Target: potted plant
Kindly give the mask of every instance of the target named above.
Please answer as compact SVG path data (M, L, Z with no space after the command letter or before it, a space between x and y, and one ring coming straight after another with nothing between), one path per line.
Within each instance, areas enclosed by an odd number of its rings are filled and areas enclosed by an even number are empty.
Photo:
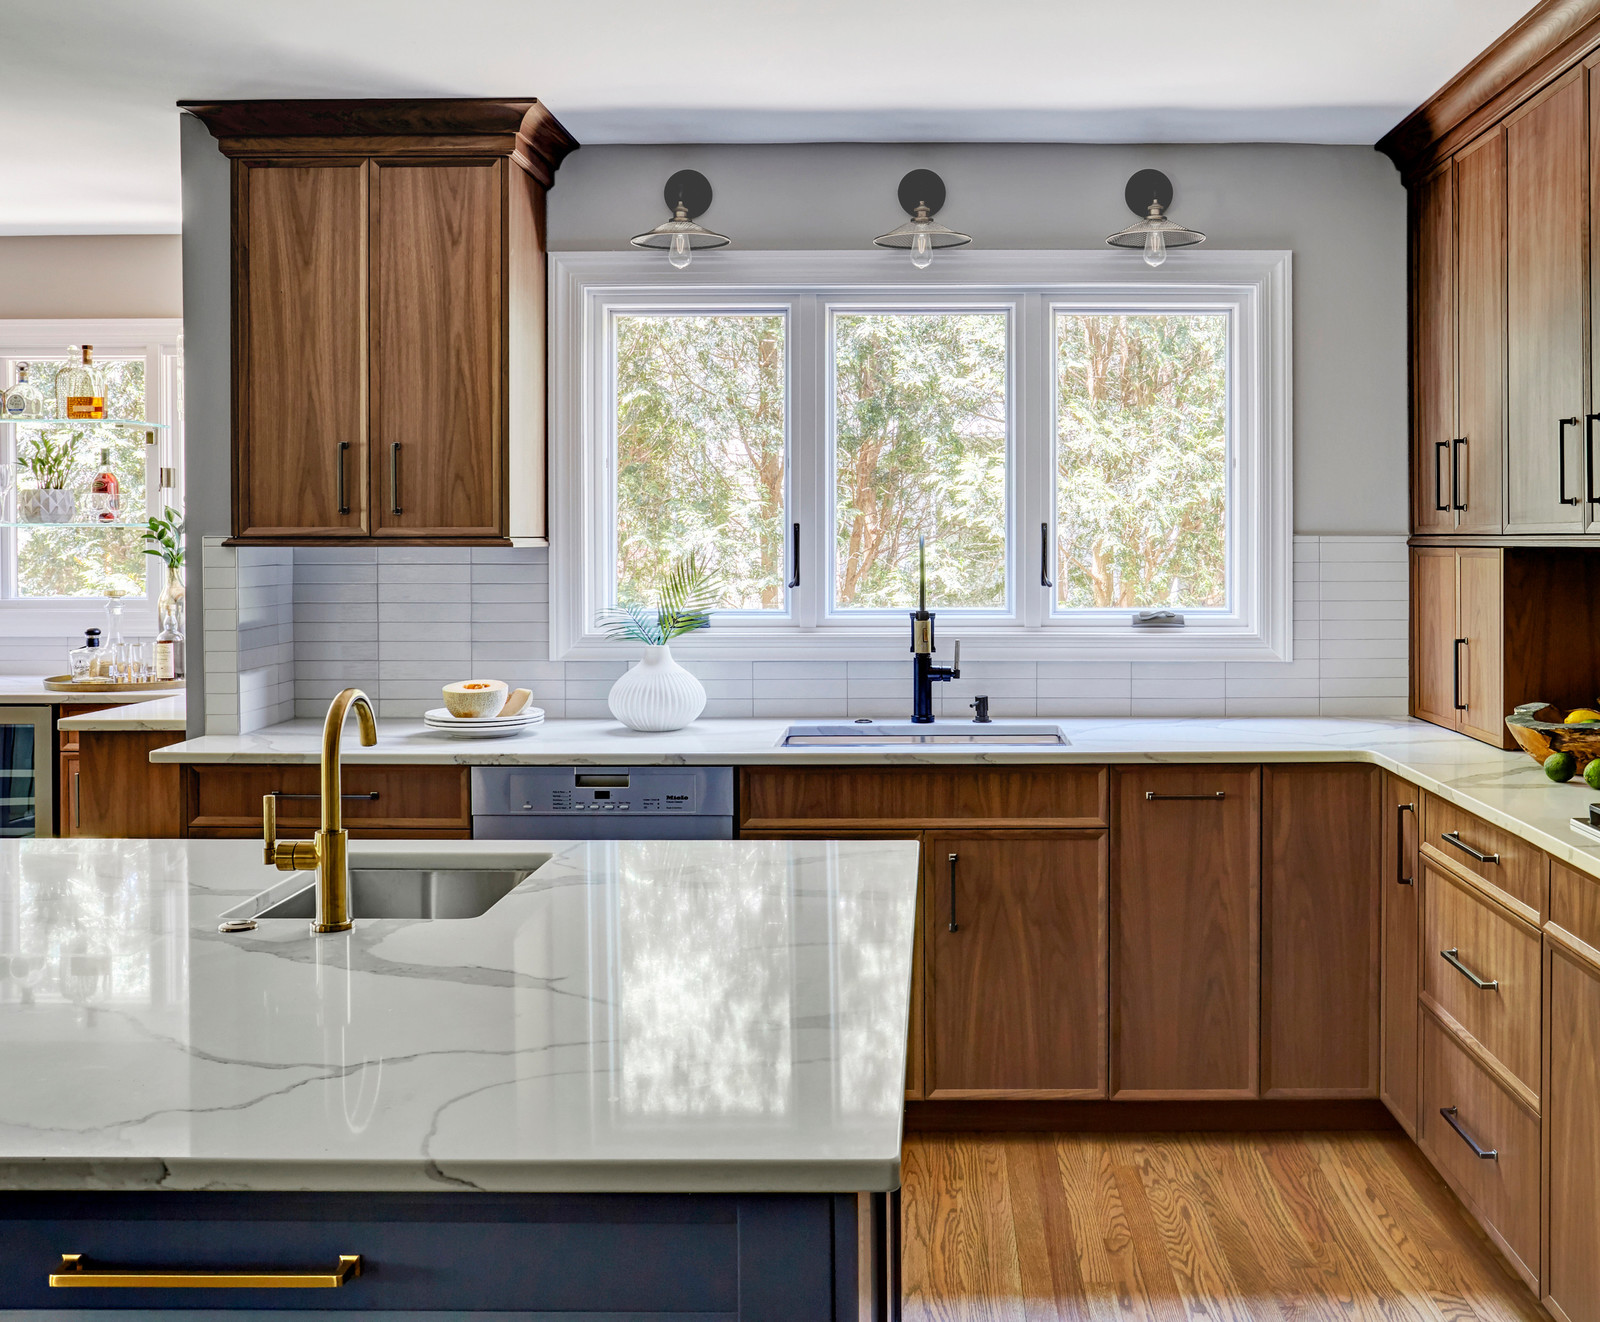
M709 614L720 596L714 574L691 554L677 561L660 589L656 606L626 605L607 611L604 626L609 637L645 643L645 659L625 672L611 688L607 702L614 717L629 728L640 731L669 731L683 728L697 718L706 705L706 694L701 682L672 659L669 644L672 639L710 626Z
M164 515L150 515L147 520L147 530L144 535L146 556L159 556L165 568L165 581L157 603L157 620L163 626L169 623L182 632L185 597L182 569L185 557L183 517L181 511L169 511Z
M49 431L43 431L33 438L28 453L20 459L22 465L31 475L38 486L18 491L18 520L25 523L58 524L72 522L76 512L75 497L66 487L73 474L75 451L74 438L72 432L57 432L54 437Z

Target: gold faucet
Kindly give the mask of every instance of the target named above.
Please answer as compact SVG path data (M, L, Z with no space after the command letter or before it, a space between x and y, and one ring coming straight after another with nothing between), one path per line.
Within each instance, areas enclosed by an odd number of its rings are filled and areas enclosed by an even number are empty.
M376 745L377 737L374 713L369 698L359 688L346 688L333 699L325 719L320 769L320 828L311 841L289 842L276 840L276 797L270 793L263 798L264 862L283 871L316 869L317 876L316 912L311 927L312 933L329 933L350 930L347 832L342 825L342 780L339 749L348 709L356 707L362 746Z

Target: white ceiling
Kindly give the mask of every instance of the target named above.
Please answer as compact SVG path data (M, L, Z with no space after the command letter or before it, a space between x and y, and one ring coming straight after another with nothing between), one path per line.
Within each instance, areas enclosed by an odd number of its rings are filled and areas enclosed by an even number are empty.
M15 0L0 0L0 234L176 231L180 218L177 99L320 96L538 95L583 143L702 141L1282 141L1371 143L1527 10L1526 0L889 0L457 0Z

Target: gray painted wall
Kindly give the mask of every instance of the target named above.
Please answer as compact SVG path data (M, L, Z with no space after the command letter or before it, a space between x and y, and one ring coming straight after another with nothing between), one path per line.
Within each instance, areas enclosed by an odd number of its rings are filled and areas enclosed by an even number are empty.
M611 249L666 217L660 189L674 169L697 168L709 177L716 197L703 222L750 249L859 247L900 221L894 190L905 170L932 167L945 179L949 197L940 219L991 249L1092 248L1133 219L1122 200L1126 178L1139 168L1161 168L1175 181L1174 218L1207 233L1212 248L1291 249L1294 254L1295 531L1304 534L1382 534L1407 532L1405 257L1405 195L1394 167L1371 148L1285 145L817 145L582 148L561 165L548 205L551 249Z

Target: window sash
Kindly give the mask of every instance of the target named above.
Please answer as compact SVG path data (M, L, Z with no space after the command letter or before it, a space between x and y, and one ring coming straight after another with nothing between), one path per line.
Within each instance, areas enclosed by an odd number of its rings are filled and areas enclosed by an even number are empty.
M884 642L903 641L905 626L897 610L834 609L834 315L850 311L1008 311L1007 608L941 612L975 658L1038 658L1289 659L1292 647L1289 386L1289 253L1190 253L1156 273L1115 252L967 253L920 272L884 253L723 253L683 274L645 254L569 253L552 255L551 656L578 658L622 655L593 625L613 587L607 487L595 461L614 444L610 316L614 312L785 312L788 521L802 524L799 590L787 591L785 612L719 612L712 629L674 644L688 656L769 658L778 635L800 656L881 657ZM1041 587L1037 529L1055 518L1056 312L1222 312L1229 316L1229 609L1190 609L1184 630L1133 630L1127 609L1056 609L1053 590Z

